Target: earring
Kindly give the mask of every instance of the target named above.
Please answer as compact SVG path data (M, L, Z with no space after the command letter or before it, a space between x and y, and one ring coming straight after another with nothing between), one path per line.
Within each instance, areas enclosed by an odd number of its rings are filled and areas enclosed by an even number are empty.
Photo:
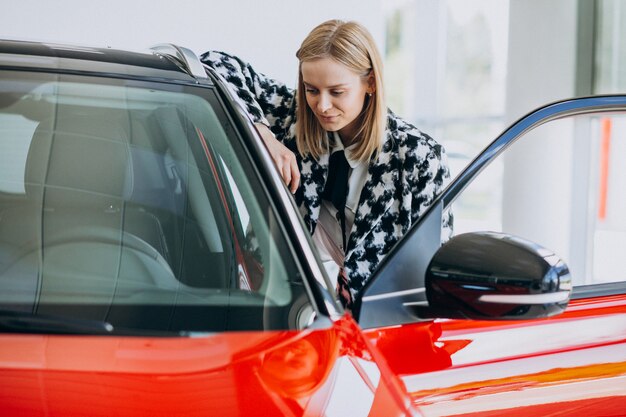
M366 94L369 96L367 97L372 97L372 93L370 92Z

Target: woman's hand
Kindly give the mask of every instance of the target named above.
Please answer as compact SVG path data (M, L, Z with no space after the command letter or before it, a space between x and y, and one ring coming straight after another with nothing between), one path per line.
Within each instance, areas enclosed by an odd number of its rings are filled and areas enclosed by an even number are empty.
M254 123L261 136L275 164L285 183L293 194L295 193L300 183L300 173L298 169L296 158L294 153L276 139L274 135L266 125L258 123Z

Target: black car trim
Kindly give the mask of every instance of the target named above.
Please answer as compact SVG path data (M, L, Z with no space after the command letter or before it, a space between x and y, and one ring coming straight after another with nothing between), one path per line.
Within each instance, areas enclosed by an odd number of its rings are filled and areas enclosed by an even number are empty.
M86 70L57 69L53 68L47 68L25 67L12 65L8 66L2 65L0 62L0 71L14 71L27 72L74 75L127 80L147 82L154 82L164 84L170 84L192 86L211 86L206 81L200 84L194 79L187 80L181 79L139 75L126 74L111 72L94 72ZM177 74L182 74L180 73L174 72Z
M172 61L158 58L151 51L147 50L144 52L134 52L121 50L110 48L97 48L75 45L71 45L13 40L3 40L0 44L0 53L36 57L44 57L57 58L63 60L76 60L82 62L104 63L129 65L147 70L171 70L179 68Z

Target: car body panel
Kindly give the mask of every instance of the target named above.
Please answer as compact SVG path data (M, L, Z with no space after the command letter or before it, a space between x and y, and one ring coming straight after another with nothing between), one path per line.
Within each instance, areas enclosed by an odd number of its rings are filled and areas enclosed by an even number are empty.
M367 331L369 338L383 353L386 358L415 358L413 366L406 360L390 361L391 369L402 378L415 403L425 415L469 415L484 416L517 414L519 407L529 407L525 415L548 415L558 403L559 415L576 415L584 411L585 415L623 415L623 404L626 400L626 295L615 295L571 301L565 313L548 319L516 322L449 320ZM411 343L417 348L413 352L409 348ZM618 403L622 408L616 413Z
M409 415L409 395L400 396L401 384L391 372L380 367L370 346L351 317L345 316L327 330L270 332L229 332L194 338L90 337L44 335L3 335L0 350L0 408L4 415L47 415L51 416L84 415L101 416L208 415L237 416L259 415L396 416Z

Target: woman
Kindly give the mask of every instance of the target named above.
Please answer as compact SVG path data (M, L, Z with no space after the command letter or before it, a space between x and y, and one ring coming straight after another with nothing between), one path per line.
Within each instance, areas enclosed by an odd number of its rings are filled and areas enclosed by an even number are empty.
M348 309L382 259L441 192L449 176L444 149L431 138L397 116L385 107L381 57L369 32L358 23L332 20L315 27L303 42L296 55L300 61L298 83L295 93L284 85L259 73L238 58L219 52L207 52L201 58L204 63L212 67L226 79L246 105L283 179L293 193L331 278L337 277L337 291L344 306ZM450 229L452 222L445 218L443 227Z

